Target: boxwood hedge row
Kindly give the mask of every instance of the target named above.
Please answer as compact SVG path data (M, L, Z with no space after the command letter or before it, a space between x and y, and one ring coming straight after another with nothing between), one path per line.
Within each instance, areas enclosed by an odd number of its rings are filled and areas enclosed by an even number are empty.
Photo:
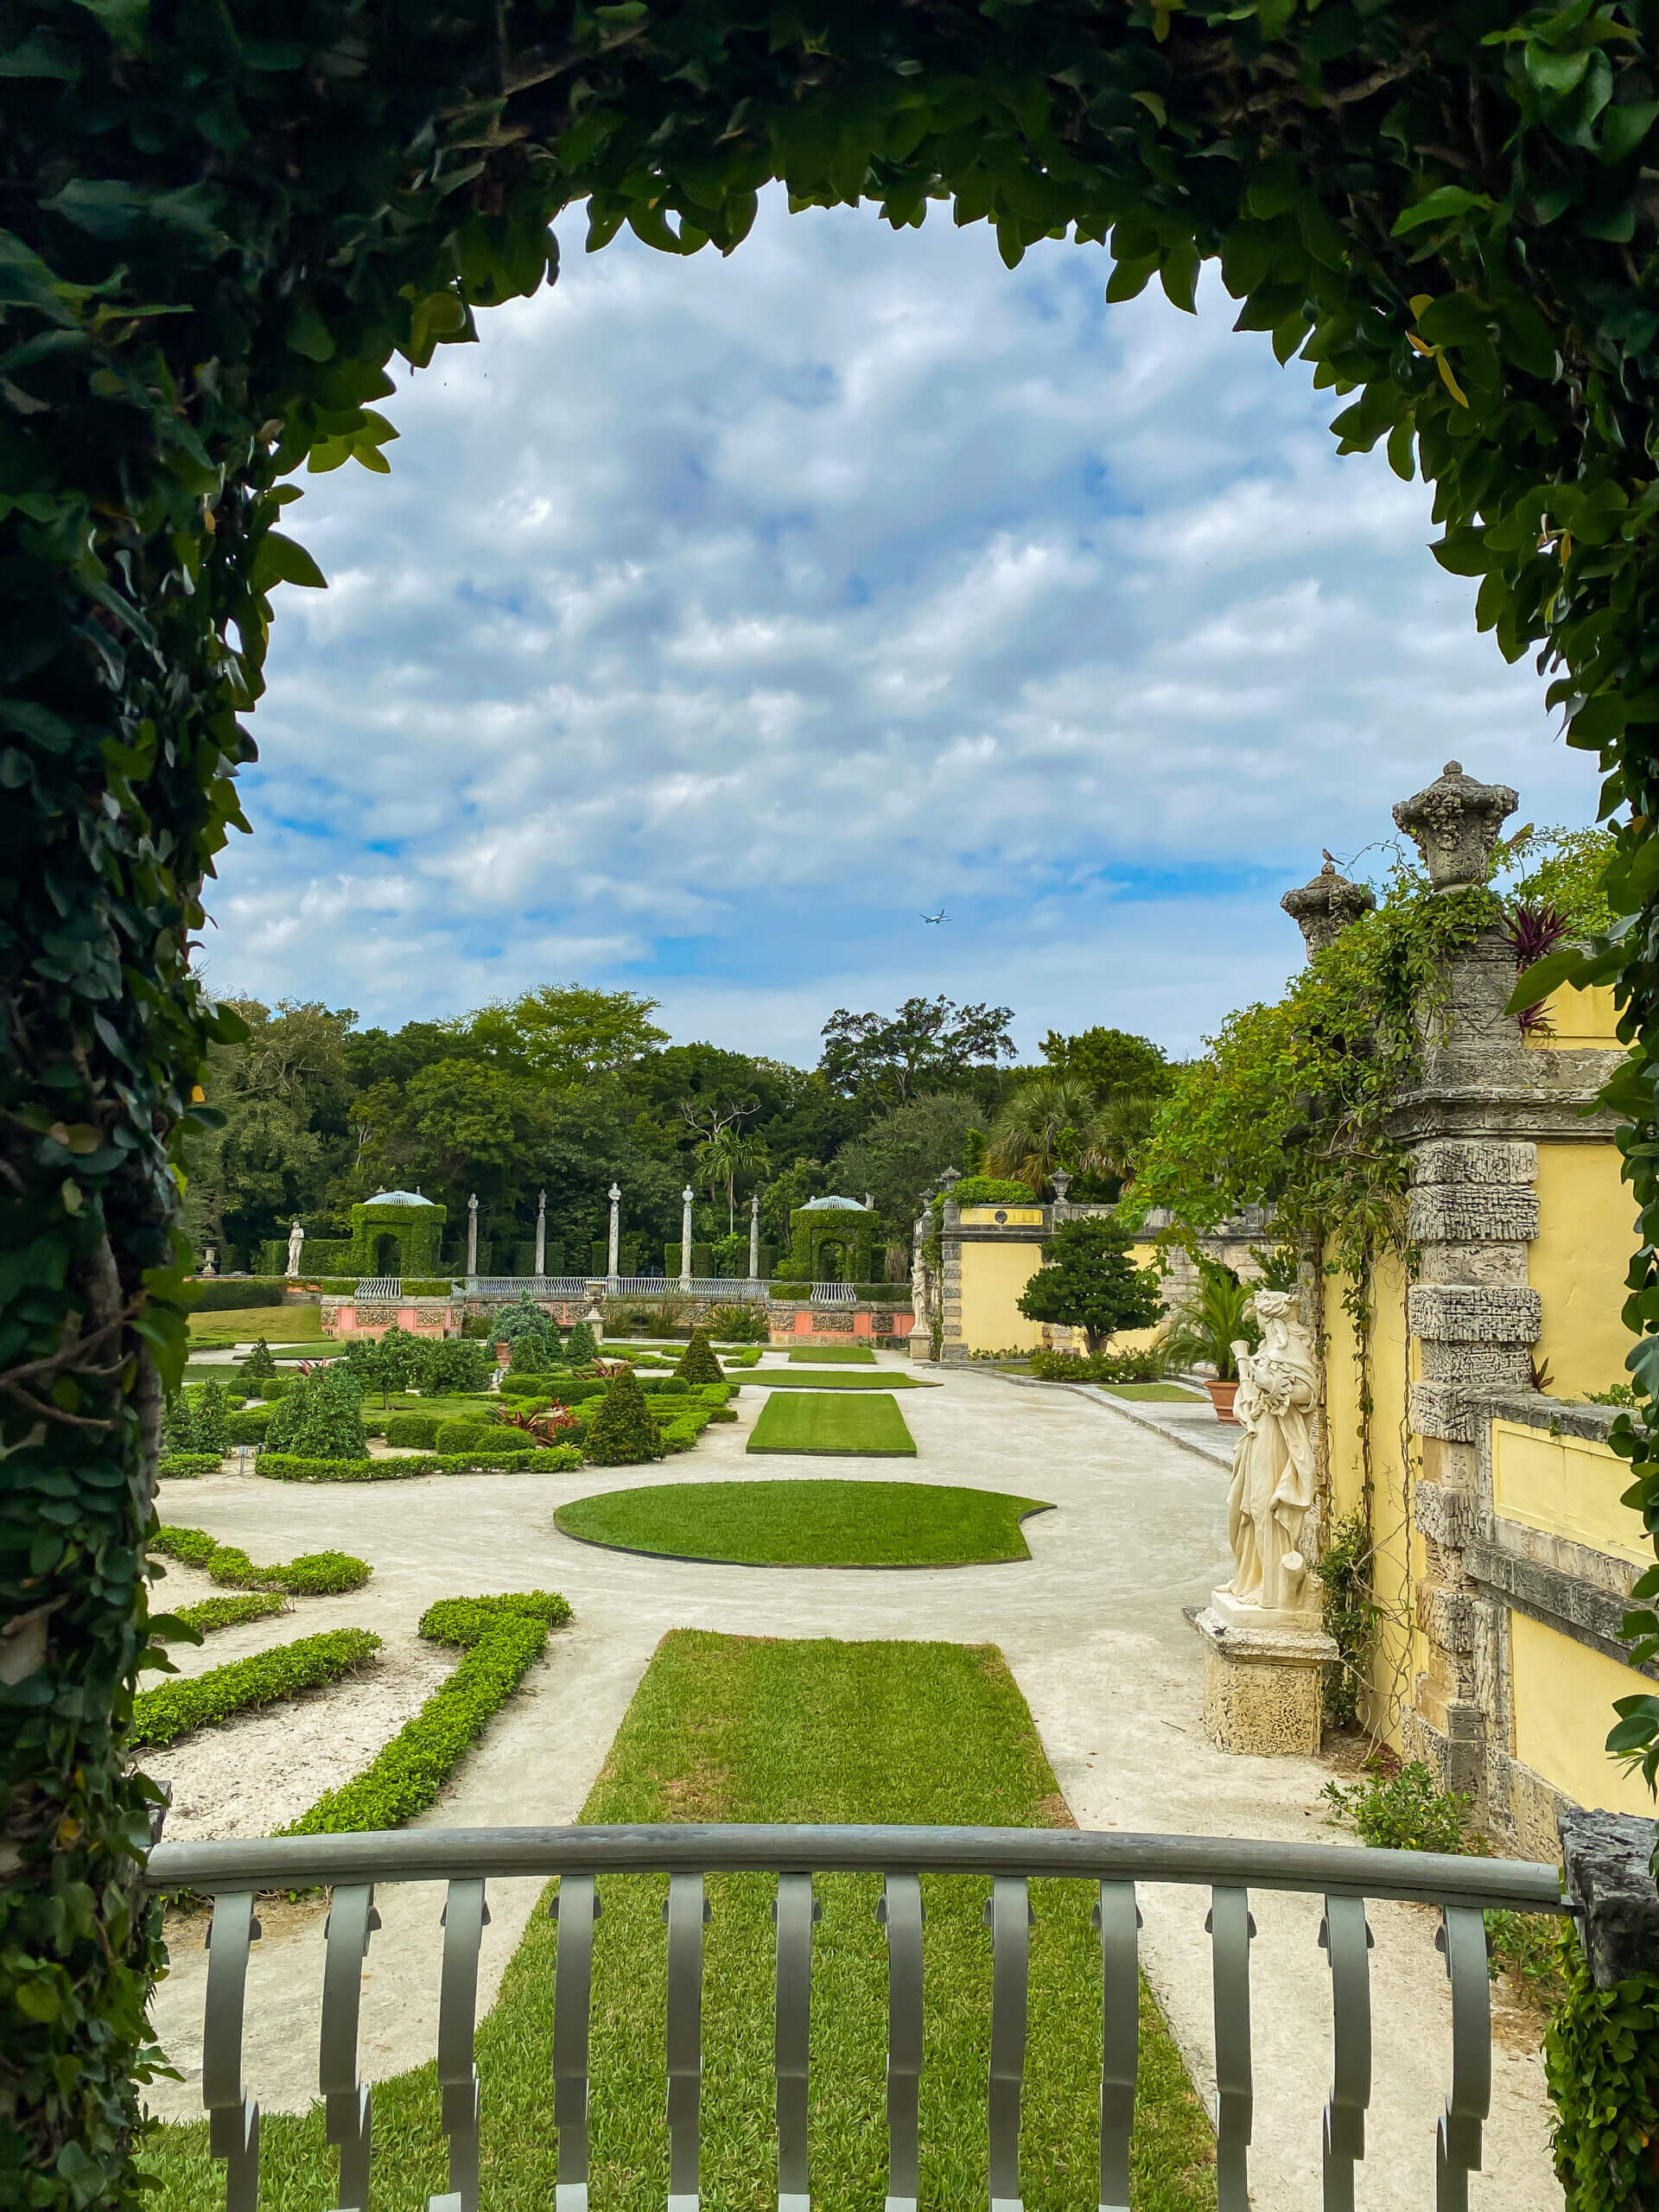
M170 1681L136 1696L130 1741L137 1748L163 1746L202 1726L334 1681L368 1663L381 1646L381 1639L371 1632L352 1628L320 1633L220 1667L196 1678Z

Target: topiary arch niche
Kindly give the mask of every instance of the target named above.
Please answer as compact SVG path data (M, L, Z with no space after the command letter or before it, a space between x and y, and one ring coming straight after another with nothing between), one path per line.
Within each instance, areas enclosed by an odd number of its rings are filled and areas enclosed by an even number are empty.
M1478 619L1509 657L1541 647L1573 745L1599 757L1621 827L1611 884L1622 932L1601 967L1623 989L1633 1058L1617 1086L1647 1242L1659 1241L1654 1078L1659 1051L1659 632L1655 602L1656 84L1649 14L1593 1L1523 16L1491 0L1434 8L1393 0L635 0L595 7L504 1L35 0L0 17L0 792L4 1117L0 1165L0 1478L10 1812L0 2031L4 2193L39 2207L125 2201L142 2001L157 1954L136 1882L151 1803L119 1757L144 1630L142 1548L163 1390L181 1372L182 1267L172 1169L207 1044L237 1032L188 976L204 874L233 826L276 587L322 582L284 515L309 471L385 467L387 360L472 338L479 309L533 291L552 274L549 219L585 198L595 247L622 227L672 255L739 245L772 178L800 206L869 202L893 226L990 220L1010 266L1034 240L1066 235L1098 254L1114 299L1154 282L1189 308L1201 259L1217 257L1242 322L1345 395L1337 435L1433 480L1440 563L1479 582ZM1638 1264L1630 1319L1659 1366L1659 1289ZM1659 1471L1636 1441L1643 1495L1659 1494Z

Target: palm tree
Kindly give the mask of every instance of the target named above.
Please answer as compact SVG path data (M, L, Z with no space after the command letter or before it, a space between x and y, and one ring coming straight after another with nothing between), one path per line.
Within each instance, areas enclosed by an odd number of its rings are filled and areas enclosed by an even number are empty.
M1038 1076L1019 1084L1001 1109L987 1136L986 1166L991 1173L1019 1178L1039 1197L1057 1168L1077 1172L1086 1164L1090 1131L1097 1116L1093 1091L1087 1083L1073 1076Z
M730 1123L703 1140L696 1147L696 1159L711 1194L723 1183L728 1197L728 1235L734 1234L735 1183L740 1173L763 1172L767 1163L766 1147L758 1135L745 1134Z
M1159 1347L1171 1365L1189 1366L1203 1361L1212 1365L1218 1381L1237 1381L1239 1370L1233 1345L1241 1339L1254 1347L1260 1340L1261 1332L1249 1306L1255 1286L1243 1283L1229 1267L1202 1255L1198 1260L1198 1281L1187 1298L1175 1311Z

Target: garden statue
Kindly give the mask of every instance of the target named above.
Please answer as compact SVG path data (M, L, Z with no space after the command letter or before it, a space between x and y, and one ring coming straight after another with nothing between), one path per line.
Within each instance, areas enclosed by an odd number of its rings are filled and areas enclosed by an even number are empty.
M300 1271L302 1248L306 1234L297 1217L292 1223L289 1236L286 1274L290 1277L297 1276Z
M1277 1616L1287 1623L1321 1613L1321 1586L1304 1548L1304 1531L1316 1502L1315 1454L1312 1421L1319 1385L1315 1353L1306 1332L1294 1315L1295 1293L1260 1289L1253 1296L1254 1311L1263 1329L1262 1343L1254 1353L1243 1340L1233 1346L1241 1377L1234 1411L1244 1431L1235 1448L1228 1508L1229 1536L1236 1565L1233 1580L1216 1598L1215 1610L1224 1618Z

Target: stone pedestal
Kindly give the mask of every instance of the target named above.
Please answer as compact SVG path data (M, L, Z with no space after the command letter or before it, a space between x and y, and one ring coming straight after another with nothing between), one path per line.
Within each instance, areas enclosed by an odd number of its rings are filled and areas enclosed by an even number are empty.
M1212 1605L1189 1614L1206 1648L1202 1716L1207 1737L1217 1749L1233 1754L1267 1756L1313 1756L1321 1739L1324 1669L1338 1657L1337 1643L1317 1625L1317 1617L1299 1617L1306 1625L1259 1625L1247 1615L1279 1621L1287 1617L1262 1615L1262 1609L1229 1606L1230 1618L1218 1611Z
M907 1338L908 1356L912 1363L932 1363L931 1332L925 1323L918 1319L910 1332Z

